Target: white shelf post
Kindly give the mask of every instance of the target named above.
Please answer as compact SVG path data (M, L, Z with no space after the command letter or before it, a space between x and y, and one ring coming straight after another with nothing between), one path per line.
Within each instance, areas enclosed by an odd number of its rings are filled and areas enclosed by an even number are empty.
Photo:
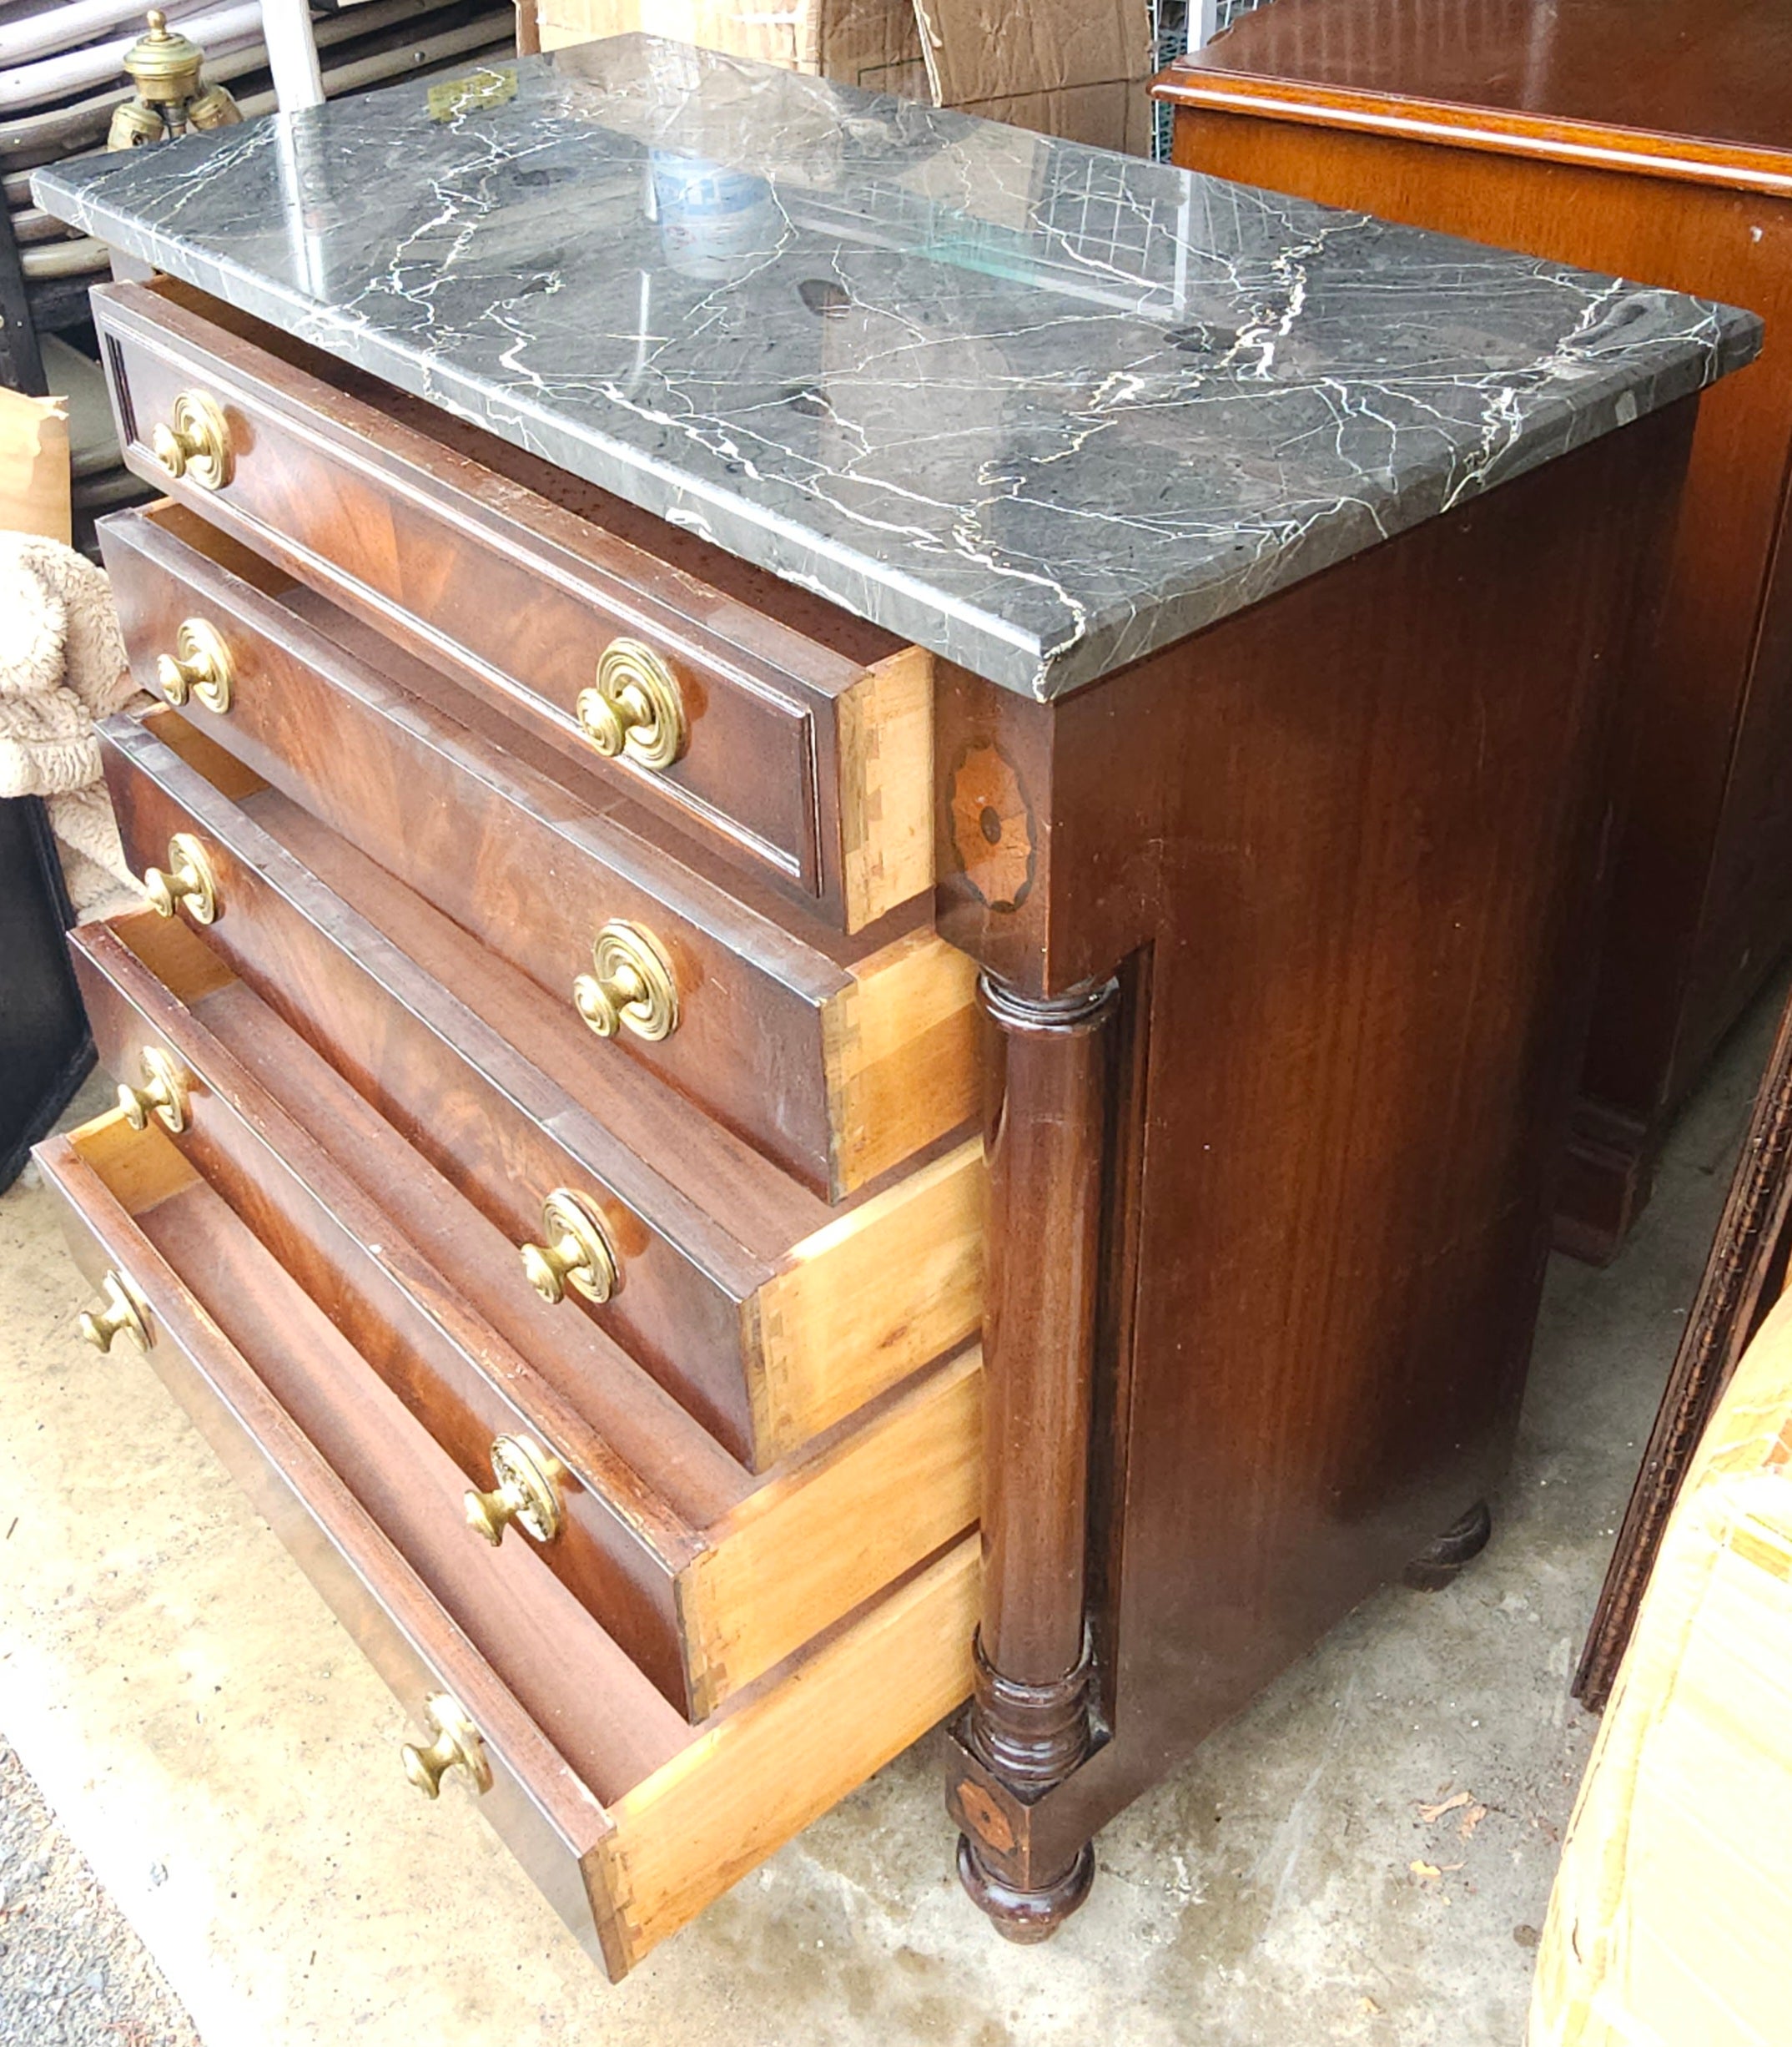
M322 104L325 94L307 0L262 0L262 25L278 106L283 113Z

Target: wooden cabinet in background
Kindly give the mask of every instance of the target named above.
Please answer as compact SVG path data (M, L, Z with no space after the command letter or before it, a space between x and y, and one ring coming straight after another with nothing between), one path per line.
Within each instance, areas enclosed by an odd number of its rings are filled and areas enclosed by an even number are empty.
M1710 396L1701 412L1655 645L1629 678L1633 763L1569 1160L1558 1197L1558 1243L1601 1263L1614 1253L1645 1201L1664 1132L1706 1061L1792 939L1792 551L1783 545L1792 448L1792 11L1771 0L1276 0L1168 73L1159 90L1175 106L1175 159L1185 167L1745 306L1765 318L1766 341L1758 362Z

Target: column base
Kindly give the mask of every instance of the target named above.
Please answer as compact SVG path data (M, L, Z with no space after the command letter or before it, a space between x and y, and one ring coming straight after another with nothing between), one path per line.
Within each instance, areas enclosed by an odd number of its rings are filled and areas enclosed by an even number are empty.
M1038 1889L1020 1889L986 1864L969 1838L960 1835L957 1857L959 1876L965 1891L1004 1938L1017 1944L1036 1944L1050 1939L1087 1898L1093 1883L1095 1865L1092 1843L1085 1843L1065 1872Z
M1023 1798L1049 1790L1068 1777L1088 1752L1091 1743L1089 1705L1093 1683L1092 1650L1085 1631L1081 1656L1075 1667L1051 1682L1034 1684L1005 1676L985 1656L980 1628L974 1643L974 1690L964 1725L966 1743L1003 1784Z

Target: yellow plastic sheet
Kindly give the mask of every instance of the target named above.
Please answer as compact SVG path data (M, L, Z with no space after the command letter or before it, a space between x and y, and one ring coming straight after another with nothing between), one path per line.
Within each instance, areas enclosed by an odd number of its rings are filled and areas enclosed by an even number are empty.
M1571 1819L1538 1955L1528 2047L1788 2047L1792 2042L1792 1984L1785 1960L1792 1939L1792 1298L1782 1299L1745 1355L1697 1455L1670 1523Z

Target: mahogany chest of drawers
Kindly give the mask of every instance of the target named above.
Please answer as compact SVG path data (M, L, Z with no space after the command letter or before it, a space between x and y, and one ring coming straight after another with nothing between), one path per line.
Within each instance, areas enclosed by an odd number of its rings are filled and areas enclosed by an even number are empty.
M597 410L477 408L440 379L467 350L356 365L370 332L345 275L289 318L247 280L269 263L288 149L365 144L347 110L40 181L48 201L169 274L94 295L126 457L165 497L106 522L103 543L145 708L104 729L109 784L147 906L73 941L118 1112L42 1149L99 1293L92 1339L142 1345L417 1718L400 1763L424 1792L461 1783L614 1974L963 1701L948 1783L966 1884L1006 1933L1039 1938L1087 1891L1093 1830L1346 1610L1460 1520L1435 1574L1473 1548L1518 1412L1608 803L1608 675L1706 383L1754 348L1744 316L1640 292L1619 332L1574 355L1592 280L1491 257L1480 356L1508 363L1510 448L1489 455L1477 368L1444 375L1428 308L1456 247L1379 228L1334 272L1288 270L1321 223L1263 211L1221 261L1246 200L1151 168L632 38L519 65L520 90L466 135L419 126L399 158L470 148L563 157L658 269L662 356L751 290L790 431L812 456L894 446L915 529L853 556L816 501L781 500L758 391L676 456L667 411L582 328L570 344ZM916 255L914 168L854 164L878 148L1097 183L1163 220L1125 295L1069 269L1063 234ZM742 260L640 226L642 159L673 145L778 194L790 237ZM1220 476L1279 537L1241 570L1241 519L1201 546L1120 514L1158 420L1121 394L1203 396L1222 408L1170 462L1164 504ZM1044 461L1034 512L1100 525L1106 553L1023 581L1002 491L924 532L915 456L956 421L941 493ZM1413 427L1340 495L1323 449L1279 481L1266 441L1320 420L1333 391ZM1225 413L1266 402L1241 371L1213 372L1223 291L1185 276L1213 264L1286 300L1255 385L1291 407L1251 435ZM871 284L893 273L920 381L893 430ZM1016 295L1065 364L1162 356L1125 381L1030 360L1001 380ZM1397 364L1352 310L1394 290L1416 337ZM249 253L206 255L205 193L242 219ZM1115 408L1119 466L1058 471ZM492 210L506 292L533 216ZM901 494L853 457L847 512ZM1330 366L1274 382L1276 347ZM633 497L595 479L628 446ZM315 164L305 231L331 217ZM809 138L793 169L777 108ZM153 227L161 179L183 229Z

